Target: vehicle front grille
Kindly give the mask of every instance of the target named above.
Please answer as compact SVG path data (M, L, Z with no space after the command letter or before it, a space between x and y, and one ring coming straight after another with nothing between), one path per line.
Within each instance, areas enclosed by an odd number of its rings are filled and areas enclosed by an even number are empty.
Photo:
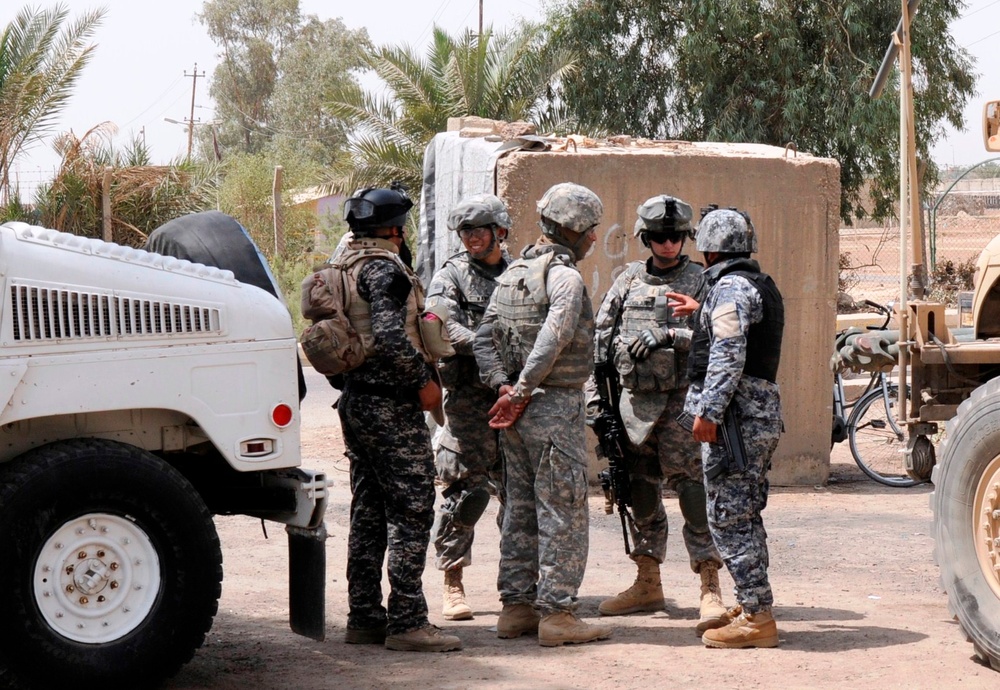
M13 338L15 342L64 339L115 338L171 335L176 334L221 334L221 313L218 307L164 300L141 296L127 296L13 282L10 289Z

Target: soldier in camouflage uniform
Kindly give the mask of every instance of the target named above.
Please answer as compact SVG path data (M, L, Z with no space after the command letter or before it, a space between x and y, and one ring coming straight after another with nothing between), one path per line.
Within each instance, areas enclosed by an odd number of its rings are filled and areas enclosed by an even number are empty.
M449 230L457 232L466 250L449 258L433 277L428 292L427 307L442 307L448 313L447 328L456 354L439 362L439 369L445 390L444 403L446 422L435 437L435 459L438 480L443 484L443 501L436 515L434 538L437 569L444 571L443 617L449 620L472 619L473 613L467 602L462 580L463 568L471 564L475 525L488 504L491 490L495 491L500 482L490 480L499 478L497 433L488 427L489 411L496 399L494 391L481 381L472 348L475 335L499 276L511 260L501 245L512 223L502 201L497 196L482 194L462 200L452 209L447 222Z
M704 269L682 253L685 239L691 234L692 208L682 200L661 194L638 206L634 234L652 252L648 260L630 263L607 292L595 320L595 359L598 364L611 359L619 375L621 388L620 413L631 443L627 459L634 521L632 558L638 571L634 585L598 606L602 616L663 610L664 600L659 567L665 558L668 526L661 496L661 483L677 492L684 521L683 536L692 569L701 576L700 622L715 621L727 611L721 600L718 571L722 564L708 528L700 446L675 420L682 411L687 390L687 357L691 336L689 317L675 317L667 303L679 293L701 301L705 293Z
M700 221L696 246L706 257L709 292L696 317L689 367L690 385L685 410L695 417L693 435L702 444L708 503L709 526L716 544L735 583L736 606L719 620L719 627L705 631L702 640L708 646L730 648L778 646L778 632L771 612L773 597L767 574L768 552L762 516L768 497L767 473L783 427L777 377L784 320L783 298L772 280L749 255L757 250L756 234L748 216L734 210L712 210ZM725 409L734 404L748 462L744 472L729 466L726 448L717 442Z
M345 201L345 217L355 237L343 250L344 254L363 252L367 257L357 273L355 298L367 303L375 355L344 375L344 386L338 409L350 466L352 495L347 570L349 609L345 642L359 644L383 644L389 649L405 651L448 651L462 648L460 639L443 633L428 622L422 579L434 510L434 468L430 437L423 413L440 405L441 393L433 367L417 333L417 302L422 298L420 282L398 257L411 200L395 189L368 189ZM382 605L382 565L387 548L389 585L388 610Z
M504 453L507 503L502 527L499 587L503 608L497 623L497 636L505 639L536 632L542 647L593 641L611 636L610 627L585 624L575 616L578 590L584 574L588 551L588 515L583 387L593 367L593 316L584 281L575 264L593 247L603 207L593 191L573 183L561 183L548 190L538 204L542 236L501 274L473 346L484 381L498 392L489 426L503 429L501 444Z

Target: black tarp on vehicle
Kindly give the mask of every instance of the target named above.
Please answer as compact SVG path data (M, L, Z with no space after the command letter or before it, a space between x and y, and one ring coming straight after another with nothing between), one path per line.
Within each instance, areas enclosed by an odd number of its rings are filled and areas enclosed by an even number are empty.
M245 229L235 218L218 211L207 211L178 217L160 226L149 235L145 250L231 271L238 281L255 286L268 292L284 302L280 290L267 262ZM306 386L300 360L298 366L299 400L306 395Z

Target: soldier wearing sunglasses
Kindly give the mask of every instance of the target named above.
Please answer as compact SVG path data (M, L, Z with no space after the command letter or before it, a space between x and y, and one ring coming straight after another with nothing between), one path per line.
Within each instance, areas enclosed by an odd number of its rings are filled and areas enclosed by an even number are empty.
M630 263L608 291L595 320L595 362L613 360L621 388L620 414L631 441L627 450L634 523L632 536L635 546L630 555L637 565L637 578L631 587L600 604L599 612L606 616L663 610L664 600L659 568L665 557L668 525L661 497L662 483L677 492L684 523L682 533L692 569L701 576L700 623L717 620L727 612L721 598L718 571L722 564L708 527L700 446L675 421L682 411L688 385L686 372L691 333L689 318L674 314L669 304L678 293L702 301L706 288L702 267L683 254L684 241L692 235L692 208L683 201L664 194L650 198L638 207L634 234L651 253L647 260Z

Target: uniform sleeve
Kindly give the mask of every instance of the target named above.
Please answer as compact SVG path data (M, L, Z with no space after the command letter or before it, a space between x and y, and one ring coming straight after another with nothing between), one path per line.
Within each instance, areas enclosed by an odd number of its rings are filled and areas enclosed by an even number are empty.
M384 373L401 387L420 389L430 381L432 372L421 354L410 341L405 332L406 302L412 287L409 279L395 263L387 260L371 260L361 269L358 279L358 291L360 296L370 304L372 333L376 355L384 368Z
M695 315L693 314L685 318L685 326L674 327L674 334L673 347L677 350L685 352L690 351ZM701 305L707 297L707 283L703 276L699 276L697 280L695 289L688 294L696 299Z
M458 355L472 355L476 333L464 325L464 316L459 306L462 296L459 284L450 265L445 264L434 276L430 284L426 301L426 307L442 306L446 309L448 316L446 327L453 347Z
M702 316L710 321L712 335L707 373L703 386L698 415L712 422L721 423L725 409L730 404L742 376L747 353L747 334L751 325L761 320L763 316L763 307L759 294L746 279L739 276L729 276L720 280L707 305L708 311Z
M585 288L582 277L576 269L554 263L550 268L546 280L546 288L549 299L549 308L548 313L539 331L533 347L526 360L515 388L516 394L528 396L549 375L561 351L570 344L573 339L582 310Z
M610 355L615 325L620 316L625 295L630 279L629 271L627 270L618 276L606 294L595 317L595 363L604 362Z
M483 383L494 389L507 382L507 376L499 356L494 346L493 331L497 317L496 300L495 292L490 300L479 327L477 331L473 346L473 350L480 372L480 376Z

